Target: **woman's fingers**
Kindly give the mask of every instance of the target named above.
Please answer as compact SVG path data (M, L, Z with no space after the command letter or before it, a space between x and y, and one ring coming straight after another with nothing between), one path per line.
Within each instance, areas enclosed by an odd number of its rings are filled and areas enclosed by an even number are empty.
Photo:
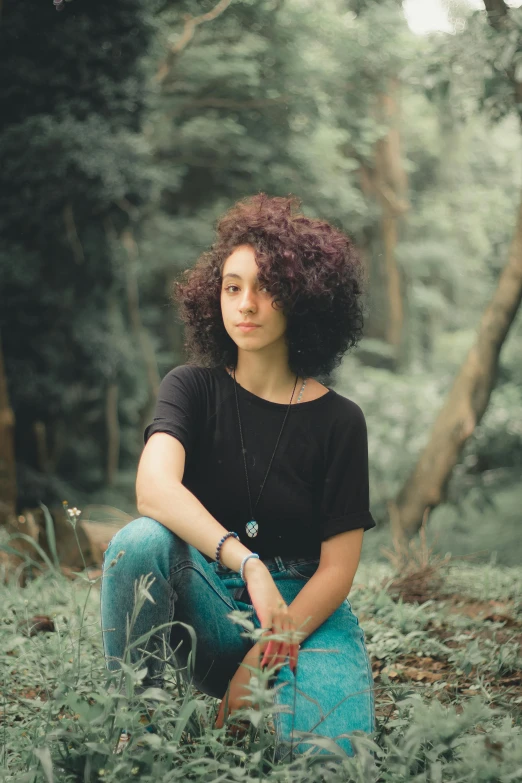
M289 641L291 634L291 622L288 616L283 617L281 627L281 632L283 636L283 640L280 644L276 656L275 664L283 666L289 653L290 647Z
M261 667L266 667L280 666L284 664L287 657L291 657L290 664L294 667L297 657L297 653L298 645L293 642L295 629L294 624L287 611L275 614L272 627L267 633L269 635L280 635L284 639L271 639L265 647L261 662Z
M262 667L266 666L269 668L273 667L276 663L281 644L280 640L271 637L265 650L265 651L261 665ZM272 621L272 625L267 634L268 636L279 635L281 631L281 624L278 613L275 613Z
M261 662L261 668L272 665L271 660L272 662L275 645L275 640L269 640L265 648ZM271 629L268 633L272 633Z

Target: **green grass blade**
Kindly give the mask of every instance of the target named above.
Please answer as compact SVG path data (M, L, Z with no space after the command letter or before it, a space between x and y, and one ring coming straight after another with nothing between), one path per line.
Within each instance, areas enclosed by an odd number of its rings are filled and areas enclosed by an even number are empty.
M47 507L43 503L39 503L40 507L43 511L46 525L46 531L47 539L56 570L60 570L60 565L56 545L56 539L53 519Z
M38 566L42 570L42 564L34 560L26 553L18 550L6 544L0 544L0 550L6 552L7 554L11 554L15 555L24 561L26 565Z
M28 535L20 533L9 536L8 542L9 541L17 539L21 539L26 541L31 544L38 553L42 559L48 566L51 571L56 571L54 564L52 563L47 555L36 541ZM15 549L16 555L17 553L20 557L20 553Z

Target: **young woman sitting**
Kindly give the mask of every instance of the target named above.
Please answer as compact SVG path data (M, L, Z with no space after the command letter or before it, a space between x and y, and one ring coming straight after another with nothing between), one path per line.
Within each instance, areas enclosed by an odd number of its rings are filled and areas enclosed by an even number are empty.
M364 415L356 403L315 379L327 377L362 334L362 267L350 238L326 222L300 215L298 199L257 195L237 203L218 221L216 242L175 285L175 296L184 325L188 362L171 370L161 382L154 418L145 431L145 444L137 474L137 507L141 515L116 533L105 554L101 596L102 629L108 670L116 671L124 654L127 618L133 614L135 580L152 573L151 597L137 617L132 640L162 625L140 652L134 647L131 660L144 662L148 671L141 688L163 687L166 662L186 667L192 646L185 624L193 627L197 640L191 680L200 691L222 700L215 725L219 726L245 703L253 667L274 667L276 759L284 758L292 741L295 753L310 751L310 743L297 740L292 730L330 737L348 754L354 754L350 731L375 731L373 680L363 632L347 598L358 566L364 531L376 526L369 509L367 430ZM228 615L235 609L250 611L256 628L265 629L260 640L254 643Z

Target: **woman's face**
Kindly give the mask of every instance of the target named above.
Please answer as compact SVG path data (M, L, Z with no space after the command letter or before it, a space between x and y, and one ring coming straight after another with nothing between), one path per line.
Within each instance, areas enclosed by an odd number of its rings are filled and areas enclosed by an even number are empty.
M272 307L272 294L257 281L258 268L253 248L247 244L235 248L223 265L221 291L221 308L225 329L238 348L247 351L257 351L284 340L286 328L286 319L281 308ZM239 324L243 322L257 324L257 329L241 329Z

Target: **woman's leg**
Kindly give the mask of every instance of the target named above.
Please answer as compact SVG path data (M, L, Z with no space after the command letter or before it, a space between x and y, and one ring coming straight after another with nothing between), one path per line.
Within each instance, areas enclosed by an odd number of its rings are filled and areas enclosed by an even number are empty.
M274 713L274 721L278 743L275 756L277 760L290 757L290 744L294 745L294 753L310 752L312 744L299 741L296 735L292 740L292 731L309 732L331 738L349 755L354 755L354 750L350 740L339 736L357 730L372 734L375 730L375 714L373 680L369 658L365 643L364 632L347 599L320 627L304 640L299 651L297 672L295 677L287 664L279 671L276 683L275 703L285 711ZM277 585L288 604L297 593L293 581L283 581ZM327 749L314 749L311 753L328 754Z
M197 638L192 683L201 691L218 698L222 698L231 679L252 643L241 636L243 628L226 616L238 606L216 573L215 564L207 562L201 553L154 519L143 517L132 521L114 536L105 552L100 600L102 632L107 667L111 672L120 669L119 661L123 659L126 640L126 618L133 616L135 583L141 575L150 574L156 579L148 590L155 603L146 600L136 620L131 637L133 642L154 628L175 620L193 626ZM142 661L149 671L137 691L141 692L151 686L162 687L166 662L180 666L186 666L191 646L189 631L179 625L173 625L160 631L143 644L131 651L131 662ZM172 660L170 653L180 645Z
M131 638L135 640L153 628L174 620L193 626L197 638L193 684L203 692L221 699L252 642L241 636L243 629L227 616L235 608L252 610L254 625L259 628L259 620L251 605L235 599L244 590L239 575L207 562L200 552L179 538L160 523L150 518L138 518L121 529L111 541L105 554L101 594L101 614L104 649L108 670L117 671L124 653L126 638L126 617L132 615L134 603L134 582L142 575L151 574L156 578L149 591L155 602L146 601L137 618ZM351 756L353 749L348 739L336 739L341 735L358 729L367 732L375 731L373 682L363 631L346 600L301 646L296 678L286 664L280 669L275 682L275 704L285 710L274 714L277 744L276 759L284 758L293 743L295 752L306 752L311 745L291 739L293 729L333 738ZM162 687L167 654L181 644L172 663L185 665L190 648L190 637L183 627L174 625L171 631L164 629L131 653L131 661L144 660L149 671L138 691L151 686ZM313 565L305 578L296 578L279 557L276 564L269 564L271 573L286 603L290 604L318 565Z
M291 744L295 753L329 754L330 750L313 748L312 743L299 742L297 737L292 738L292 731L306 732L331 739L348 755L354 755L354 747L348 738L339 736L357 730L367 733L375 732L375 711L373 678L363 630L347 599L321 626L302 642L298 658L297 673L294 677L287 663L280 669L273 683L275 705L279 709L273 713L276 736L275 761L290 757ZM275 558L272 562L265 561L283 598L289 606L317 568L318 560ZM254 611L254 625L259 628L259 619ZM241 604L241 608L252 609L250 604Z

